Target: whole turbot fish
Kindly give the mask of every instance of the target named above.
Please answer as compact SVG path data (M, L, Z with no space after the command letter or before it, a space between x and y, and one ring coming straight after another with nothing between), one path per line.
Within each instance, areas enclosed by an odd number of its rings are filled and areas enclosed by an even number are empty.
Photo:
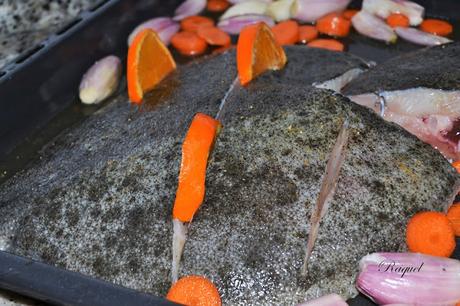
M117 98L78 126L64 132L43 150L41 159L0 186L0 248L157 295L165 295L170 286L172 225L171 214L179 172L181 143L195 112L217 115L223 95L228 94L226 104L219 115L223 126L209 163L206 181L206 199L190 225L179 276L194 274L208 276L217 286L225 305L290 305L333 292L349 298L355 294L354 283L360 257L376 251L401 251L405 249L404 228L409 217L419 210L445 210L459 189L460 177L439 153L396 125L387 123L371 111L330 90L315 88L307 84L331 80L360 65L347 64L338 71L331 68L329 74L318 78L306 65L298 80L284 82L278 73L268 73L245 88L238 86L228 93L236 75L234 53L230 52L181 68L153 91L140 112L131 109L124 95ZM340 170L334 179L334 193L321 220L305 274L301 272L311 226L310 221L321 186L324 172L346 121L346 150L341 150ZM322 60L336 58L335 52L325 52ZM309 78L300 87L301 77Z
M445 157L453 159L460 159L460 43L451 43L444 45L423 49L396 57L365 72L351 82L343 89L343 93L347 95L355 102L373 109L389 121L395 122L410 132L439 150Z

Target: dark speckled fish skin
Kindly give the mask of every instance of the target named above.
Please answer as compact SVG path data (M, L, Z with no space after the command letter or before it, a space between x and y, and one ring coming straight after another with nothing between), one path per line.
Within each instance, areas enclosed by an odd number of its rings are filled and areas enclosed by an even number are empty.
M384 91L401 90L419 87L423 87L435 89L454 90L460 90L460 43L455 42L448 44L427 48L412 52L396 57L376 66L359 76L345 87L342 91L345 95L355 95L383 90Z
M353 279L358 260L366 252L403 249L403 226L409 216L421 209L442 210L458 187L458 175L437 152L394 125L385 123L369 111L325 90L268 83L261 77L246 89L239 87L231 94L221 117L224 126L209 164L206 201L192 223L184 253L182 274L203 274L218 284L225 305L288 305L327 292L342 293L345 297L354 294ZM165 295L170 285L172 224L171 214L179 169L181 143L194 113L200 111L213 115L217 112L221 98L236 76L234 54L228 53L207 61L182 68L152 93L157 106L148 105L139 113L127 104L126 96L119 97L77 127L64 133L43 151L43 159L0 186L0 248L157 295ZM314 204L327 160L344 116L350 117L353 134L333 202L320 228L320 233L310 263L312 272L307 279L298 278L307 239L310 209Z
M377 250L394 251L405 251L405 223L414 213L423 210L443 211L450 203L459 185L459 177L445 159L429 146L395 125L386 123L368 110L326 90L275 85L269 87L255 83L244 89L240 89L231 96L222 117L224 128L219 136L207 174L207 197L201 211L194 221L184 253L183 272L204 274L215 280L228 305L291 305L323 294L335 292L345 297L353 296L357 263L362 256ZM345 118L350 119L350 140L335 194L327 214L322 220L317 241L309 263L309 273L306 279L300 276L308 233L308 224L320 187L327 160Z
M288 61L284 69L277 71L264 74L258 78L258 82L268 82L271 84L285 84L303 86L315 83L321 83L335 78L340 76L349 70L357 68L364 70L368 69L367 63L361 59L348 53L331 51L327 50L302 46L284 46Z

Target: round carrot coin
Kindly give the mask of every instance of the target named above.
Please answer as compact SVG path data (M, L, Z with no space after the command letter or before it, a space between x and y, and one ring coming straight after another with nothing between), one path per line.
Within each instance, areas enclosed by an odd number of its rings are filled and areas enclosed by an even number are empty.
M196 276L187 276L180 279L171 287L166 297L170 301L190 306L218 306L222 305L221 299L218 290L211 281L201 276Z
M207 44L205 40L200 37L194 32L183 31L177 33L171 38L171 42L172 46L178 50L182 54L188 56L192 56L199 55L205 52L207 48Z
M447 217L449 220L450 221L455 233L455 235L460 237L460 203L454 203L449 209L447 215Z
M420 29L424 31L435 35L446 36L452 33L453 29L452 25L446 21L437 19L426 19L420 24Z
M354 16L355 15L359 12L359 10L353 9L348 9L344 11L342 15L345 18L349 20L351 20Z
M240 82L242 85L246 85L253 79L267 70L278 70L283 68L288 60L282 47L277 43L273 34L269 27L264 23L258 23L244 27L239 36L237 46L237 69Z
M452 166L456 169L459 174L460 172L460 160L456 160L458 161L454 161L452 164Z
M397 13L393 13L388 16L386 20L387 24L393 28L400 27L407 27L410 25L409 18L408 19L405 15Z
M128 93L130 101L134 103L141 103L144 93L152 89L171 72L176 69L176 64L171 54L168 49L153 30L149 29L145 29L136 35L128 50L127 63L127 81Z
M202 16L190 16L188 17L187 17L181 21L181 29L185 31L193 32L197 32L200 27L210 27L214 26L214 21L210 18Z
M230 5L230 3L226 0L208 0L207 5L207 10L211 12L222 12L226 10Z
M304 26L299 26L299 42L303 43L307 43L317 38L318 37L318 33L317 29L313 26L309 25L302 25Z
M308 47L319 48L326 49L334 51L342 51L344 50L344 46L341 42L334 39L315 39L307 44Z
M279 22L279 23L272 27L272 29L271 29L276 40L280 45L287 45L294 44L298 41L299 37L299 26L297 22L292 20L287 20L285 21Z
M449 220L446 215L438 212L421 212L412 217L409 221L406 231L406 239L408 247L411 252L416 252L434 256L448 257L451 256L456 246L454 230Z
M199 27L197 34L202 38L209 44L215 46L226 46L231 44L231 37L226 33L220 29L215 27L201 27L200 29Z
M351 27L351 22L338 13L331 13L317 20L316 27L319 32L331 36L344 37L348 35Z

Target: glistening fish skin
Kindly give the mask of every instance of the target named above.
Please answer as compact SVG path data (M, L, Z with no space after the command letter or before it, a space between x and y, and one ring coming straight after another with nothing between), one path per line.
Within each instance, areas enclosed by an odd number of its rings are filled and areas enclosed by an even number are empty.
M357 293L354 286L358 260L369 252L385 250L400 251L404 249L404 226L408 218L420 210L444 210L458 189L459 178L454 169L435 151L395 125L388 124L369 111L328 90L266 83L261 77L245 88L238 87L230 95L222 114L223 129L209 163L206 200L190 225L180 275L197 274L209 277L219 288L225 305L282 305L299 303L333 291L347 298ZM172 223L171 214L178 178L182 141L193 116L198 111L215 116L222 97L236 77L234 53L227 53L203 62L180 68L154 92L141 112L135 112L128 103L126 96L121 96L73 129L65 132L44 150L42 160L0 186L0 240L7 243L7 250L164 297L170 285ZM305 279L300 275L310 216L330 152L345 115L350 119L350 140L333 201L321 224L317 241L309 265L311 273Z
M357 288L363 293L371 298L380 305L396 304L454 306L460 301L460 261L446 258L430 256L414 253L375 253L365 256L360 262L360 273L357 279Z
M424 49L399 56L378 65L359 76L345 87L342 92L346 95L354 95L379 91L390 91L408 89L419 87L448 90L460 90L460 43L456 42Z

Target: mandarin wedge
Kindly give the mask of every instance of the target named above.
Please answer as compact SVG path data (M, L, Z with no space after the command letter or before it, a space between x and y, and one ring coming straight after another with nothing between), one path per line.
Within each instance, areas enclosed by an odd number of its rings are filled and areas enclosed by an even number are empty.
M166 46L161 41L157 34L152 29L146 29L136 35L128 51L127 64L127 75L128 93L130 101L137 104L141 103L145 93L151 90L161 81L174 70L176 69L176 64L171 54Z
M245 27L241 32L238 40L237 49L237 69L241 85L246 85L253 79L267 70L279 70L283 68L287 62L287 58L283 49L276 41L272 32L268 26L264 23L259 23Z

